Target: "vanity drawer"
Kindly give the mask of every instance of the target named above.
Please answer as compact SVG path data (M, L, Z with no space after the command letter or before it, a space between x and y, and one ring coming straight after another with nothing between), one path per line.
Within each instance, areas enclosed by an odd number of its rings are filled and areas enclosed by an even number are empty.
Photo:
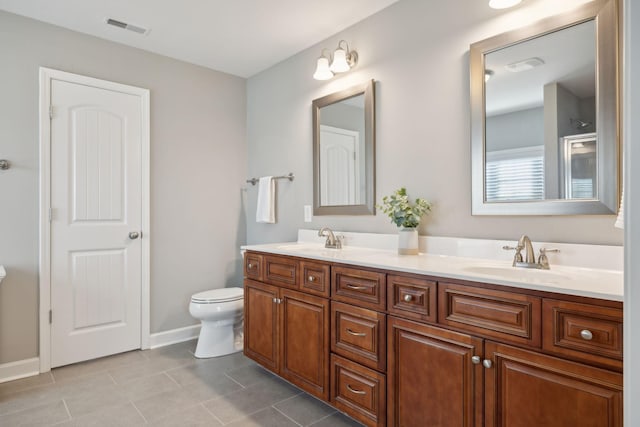
M436 282L429 280L405 276L395 275L387 275L387 308L389 313L408 318L429 322L437 322L436 309Z
M498 339L502 341L536 347L541 347L541 298L522 294L501 291L470 286L439 282L438 287L438 318L440 324L479 335Z
M386 422L386 380L385 375L333 354L331 354L331 387L330 400L333 405L367 426L384 426Z
M385 338L386 324L386 315L375 311L332 301L331 310L331 351L351 359L371 368L384 371L386 367L386 342Z
M385 274L378 272L359 268L337 267L332 267L332 296L334 300L350 303L376 310L384 311L386 307L386 291Z
M548 299L543 299L543 349L552 353L582 361L591 362L618 369L622 369L623 347L623 313L622 309Z
M328 264L306 261L300 261L300 276L299 278L300 290L313 294L326 297L329 297L330 291L330 265Z
M264 260L263 281L270 284L297 289L298 288L297 284L299 263L296 259L285 257L269 255L265 255Z
M259 281L262 280L262 276L263 256L261 255L249 252L245 252L244 259L244 273L246 278Z

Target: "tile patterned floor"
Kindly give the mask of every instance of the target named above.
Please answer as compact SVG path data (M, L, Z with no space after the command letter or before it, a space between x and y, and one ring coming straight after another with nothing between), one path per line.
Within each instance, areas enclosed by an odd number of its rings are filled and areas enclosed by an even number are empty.
M169 426L293 427L297 426L332 427L352 427L361 425L263 369L240 353L213 359L196 359L193 355L195 340L153 350L130 352L55 369L48 373L33 377L0 384L0 426L61 426Z

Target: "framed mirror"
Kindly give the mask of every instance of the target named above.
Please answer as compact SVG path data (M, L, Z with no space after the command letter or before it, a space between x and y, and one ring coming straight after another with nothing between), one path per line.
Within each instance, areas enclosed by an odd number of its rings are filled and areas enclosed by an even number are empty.
M374 88L375 82L372 80L367 83L349 88L314 100L312 104L313 124L314 215L375 215L375 97Z
M531 26L499 35L473 44L470 49L472 189L472 215L549 215L616 214L619 201L619 184L621 180L618 105L618 13L616 0L595 0L570 13L545 19Z

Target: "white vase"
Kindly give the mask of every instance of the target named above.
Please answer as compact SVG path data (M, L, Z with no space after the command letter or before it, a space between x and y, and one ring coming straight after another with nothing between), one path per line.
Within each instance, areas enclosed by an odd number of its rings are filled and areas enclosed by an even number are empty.
M399 229L398 248L398 255L417 255L419 251L419 247L418 232L416 228L405 228L403 227Z

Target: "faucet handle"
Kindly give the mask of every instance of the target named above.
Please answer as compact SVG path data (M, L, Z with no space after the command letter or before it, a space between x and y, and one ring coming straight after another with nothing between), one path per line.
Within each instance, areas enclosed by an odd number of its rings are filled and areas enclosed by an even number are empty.
M560 252L560 249L554 249L556 248L550 249L549 249L542 247L544 248L540 248L540 254L552 253L556 253Z
M558 249L554 249L540 248L540 254L538 260L538 264L541 266L539 267L546 270L550 269L549 262L548 258L546 254L550 252L554 252L556 253L561 251Z
M523 248L523 246L521 245L517 245L514 247L506 245L501 248L504 250L515 250L513 265L514 266L518 263L519 263L523 262L523 258L521 252Z

